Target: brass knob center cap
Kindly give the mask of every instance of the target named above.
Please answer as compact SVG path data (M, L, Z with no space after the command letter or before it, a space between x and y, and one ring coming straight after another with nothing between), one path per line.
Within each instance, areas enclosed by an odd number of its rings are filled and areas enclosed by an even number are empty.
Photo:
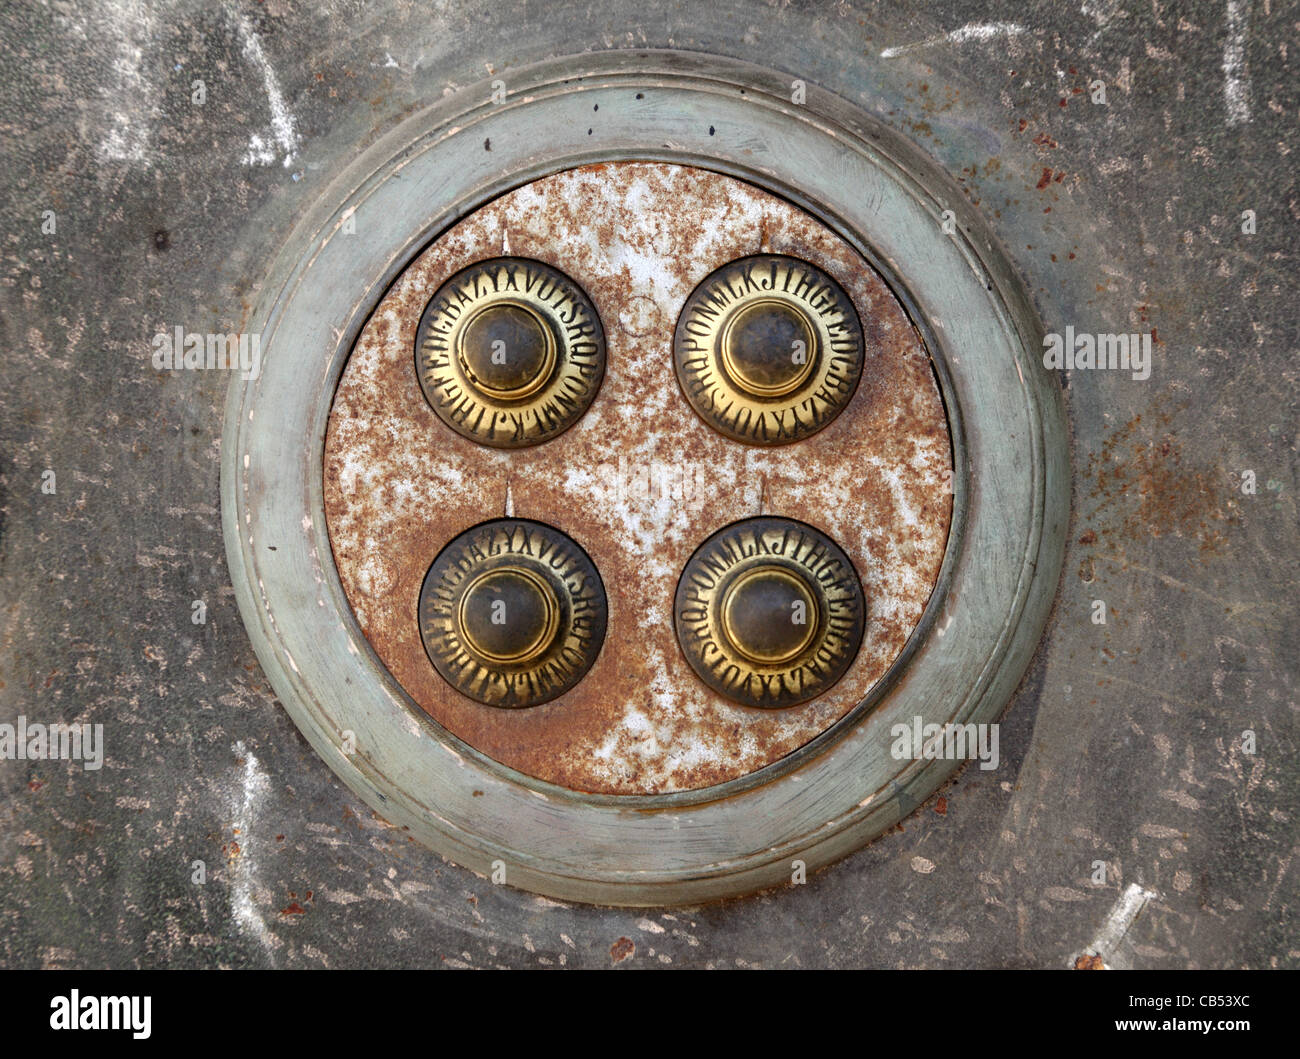
M465 326L459 337L459 357L467 376L477 389L499 400L522 400L539 390L548 380L556 361L556 348L553 336L537 314L523 305L506 303L488 306L476 313Z
M775 300L762 300L746 306L728 320L721 338L721 354L725 368L736 383L752 394L765 397L778 397L796 390L812 372L817 351L816 337L806 317L792 305Z
M555 699L580 682L596 661L606 633L608 609L604 587L590 557L575 541L549 525L522 519L498 519L469 529L448 543L437 555L424 578L419 601L419 630L433 668L457 691L485 705L509 708L536 706Z
M815 634L819 622L818 603L811 589L802 577L776 565L762 565L737 578L728 588L721 603L722 626L734 649L758 665L775 665L789 661L804 650Z
M480 575L467 588L461 600L459 618L460 628L468 644L487 659L500 662L524 662L539 655L552 643L559 624L559 602L552 587L524 566L499 568Z
M847 554L816 528L790 518L760 517L740 521L715 532L693 553L679 581L674 602L674 624L683 656L705 684L735 703L762 708L783 708L806 702L825 693L849 670L857 656L865 630L865 601L860 580Z

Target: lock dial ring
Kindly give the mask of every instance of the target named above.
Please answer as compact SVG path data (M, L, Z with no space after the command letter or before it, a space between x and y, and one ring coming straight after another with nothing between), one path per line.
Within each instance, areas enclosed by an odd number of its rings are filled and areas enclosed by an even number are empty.
M559 270L536 260L503 257L477 262L446 280L430 299L417 330L416 361L419 384L431 408L446 425L468 439L494 448L517 449L540 444L561 434L581 417L595 398L605 372L606 342L598 314L583 290Z
M696 412L715 429L737 442L766 446L789 444L814 435L836 418L852 398L862 373L864 356L863 329L851 298L832 277L811 263L785 255L765 254L730 262L709 275L690 295L678 320L673 343L674 364L681 389Z
M750 518L721 529L702 544L688 562L675 594L674 621L681 650L698 676L715 691L742 705L771 709L786 708L815 698L834 685L851 665L863 639L865 604L861 583L849 557L822 531L792 518Z
M608 605L603 584L592 560L576 542L551 526L524 519L499 519L476 526L453 539L438 553L423 581L419 602L420 635L431 662L440 675L461 693L485 705L507 708L527 708L549 702L576 685L594 664L606 632Z

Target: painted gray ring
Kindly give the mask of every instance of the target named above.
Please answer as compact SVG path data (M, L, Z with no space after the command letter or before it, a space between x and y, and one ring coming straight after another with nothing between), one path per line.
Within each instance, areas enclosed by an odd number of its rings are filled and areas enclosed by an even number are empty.
M297 725L334 771L375 810L445 856L486 876L502 861L508 884L560 898L619 905L656 905L707 900L789 882L796 858L812 870L858 848L906 815L961 764L954 761L894 761L890 725L919 716L927 723L994 721L1009 700L1036 647L1059 579L1068 511L1067 441L1059 389L1040 363L1041 333L1022 287L955 184L919 151L839 98L809 86L804 105L790 104L788 77L745 64L682 52L592 53L516 71L505 102L493 105L488 84L443 99L373 145L335 181L286 241L253 310L250 328L264 335L261 377L233 380L227 403L222 462L223 525L238 604L263 669ZM327 417L337 380L364 321L393 279L430 239L486 200L539 176L595 161L633 158L702 165L762 185L818 215L869 257L893 285L931 349L954 437L954 519L939 585L903 654L866 701L835 727L784 761L722 787L667 796L587 796L544 784L491 761L443 730L415 707L373 654L349 609L331 558L322 504L322 454ZM941 232L945 208L957 217L957 235ZM344 754L344 731L352 731L356 751Z

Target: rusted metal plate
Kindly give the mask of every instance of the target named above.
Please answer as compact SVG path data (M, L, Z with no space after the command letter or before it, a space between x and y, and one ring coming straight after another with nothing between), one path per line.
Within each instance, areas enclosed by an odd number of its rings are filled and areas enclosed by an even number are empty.
M920 618L941 566L951 514L951 450L943 409L925 348L888 287L851 246L797 207L745 183L701 169L658 163L611 163L569 170L516 189L470 215L431 244L398 278L363 330L338 386L329 422L324 461L325 509L334 558L348 599L374 651L420 707L464 741L507 766L574 790L615 794L653 794L701 788L742 776L790 754L845 715L886 671ZM841 681L814 702L782 710L760 710L732 704L700 681L682 656L672 628L673 597L684 564L704 539L729 522L762 514L797 518L825 532L843 548L862 578L868 609L863 647ZM491 450L459 436L436 417L421 394L414 361L417 324L431 296L453 273L495 255L533 258L560 270L587 292L603 323L607 341L606 379L588 412L564 434L542 445L515 451ZM845 410L821 432L796 444L761 449L736 443L713 430L693 412L676 382L671 344L679 313L694 288L717 267L751 254L785 254L810 262L834 278L852 298L863 328L866 353L861 383ZM583 681L551 703L503 711L462 697L431 667L416 619L421 584L432 560L450 540L477 523L505 515L552 524L574 539L595 562L609 597L608 633L600 656Z

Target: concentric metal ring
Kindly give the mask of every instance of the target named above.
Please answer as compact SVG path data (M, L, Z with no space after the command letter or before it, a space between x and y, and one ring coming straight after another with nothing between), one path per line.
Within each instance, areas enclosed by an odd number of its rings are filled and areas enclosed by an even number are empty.
M809 83L806 103L789 103L789 75L709 55L622 50L576 55L512 72L508 105L489 104L485 82L438 101L363 151L334 186L355 189L307 208L258 290L248 326L264 335L260 376L232 379L222 447L222 515L234 591L258 658L285 707L321 757L378 813L451 859L487 876L506 861L511 884L567 901L643 906L710 900L788 883L796 856L811 871L856 849L911 813L961 762L893 758L889 732L894 723L981 723L996 720L1026 671L1053 601L1069 518L1068 437L1058 381L1041 368L1042 329L1019 272L998 248L997 236L930 157L852 104ZM326 420L340 374L375 304L428 239L502 192L504 173L522 182L593 158L590 116L595 105L619 130L605 157L697 161L816 207L900 290L933 359L952 429L954 506L946 559L925 615L891 672L841 725L774 767L719 788L650 797L593 795L539 782L497 763L422 716L367 643L334 568L322 496ZM955 211L957 232L948 235L940 213ZM338 237L354 216L357 236Z

